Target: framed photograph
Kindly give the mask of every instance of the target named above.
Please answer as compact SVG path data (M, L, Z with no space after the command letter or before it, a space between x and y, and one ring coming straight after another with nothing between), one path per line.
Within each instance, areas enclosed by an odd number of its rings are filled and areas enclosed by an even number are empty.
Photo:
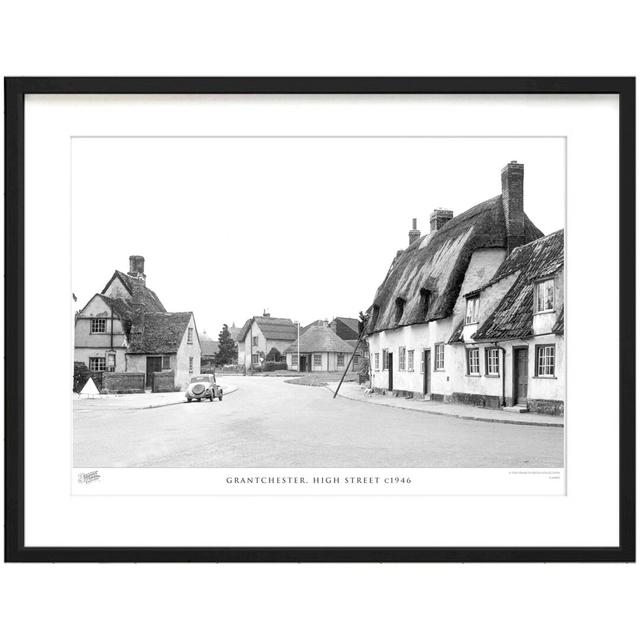
M635 78L7 78L5 82L5 227L6 561L265 562L552 562L635 561Z

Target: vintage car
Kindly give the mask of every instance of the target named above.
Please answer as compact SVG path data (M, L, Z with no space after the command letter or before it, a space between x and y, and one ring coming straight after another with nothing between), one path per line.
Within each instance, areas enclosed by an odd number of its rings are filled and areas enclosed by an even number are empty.
M222 389L216 382L215 374L204 374L192 377L185 395L188 403L194 400L200 401L207 398L213 402L214 398L218 398L221 402L223 398L223 393Z

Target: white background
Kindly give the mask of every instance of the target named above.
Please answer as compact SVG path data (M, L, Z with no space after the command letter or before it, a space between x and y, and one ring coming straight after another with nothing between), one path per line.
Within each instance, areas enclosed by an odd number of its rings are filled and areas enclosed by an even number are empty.
M3 11L0 50L4 75L254 75L634 75L638 73L637 22L628 2L517 5L512 2L405 3L326 2L305 8L298 2L248 3L147 3L114 2L93 7L77 2L40 3L23 2ZM2 622L14 638L213 637L315 637L584 638L631 636L637 627L638 566L488 566L484 565L428 566L69 566L2 566Z

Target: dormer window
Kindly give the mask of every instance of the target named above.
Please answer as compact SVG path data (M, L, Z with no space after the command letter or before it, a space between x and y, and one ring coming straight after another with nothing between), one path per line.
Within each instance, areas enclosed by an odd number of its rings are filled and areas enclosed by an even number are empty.
M430 308L431 296L431 292L427 289L423 288L420 290L420 294L421 312L422 318L426 320Z
M473 324L478 323L479 319L479 296L475 296L467 299L466 306L465 324Z
M400 322L404 313L405 301L403 298L399 297L396 299L395 316L395 321Z
M541 313L551 311L554 309L554 279L548 279L536 283L534 291L534 305L535 313Z

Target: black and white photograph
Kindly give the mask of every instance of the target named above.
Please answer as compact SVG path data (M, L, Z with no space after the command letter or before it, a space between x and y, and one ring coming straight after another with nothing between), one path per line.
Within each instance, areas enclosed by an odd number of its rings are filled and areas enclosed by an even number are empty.
M73 464L74 468L377 469L502 468L563 469L565 449L565 264L566 142L564 137L277 136L215 137L77 137L71 140L73 359Z

